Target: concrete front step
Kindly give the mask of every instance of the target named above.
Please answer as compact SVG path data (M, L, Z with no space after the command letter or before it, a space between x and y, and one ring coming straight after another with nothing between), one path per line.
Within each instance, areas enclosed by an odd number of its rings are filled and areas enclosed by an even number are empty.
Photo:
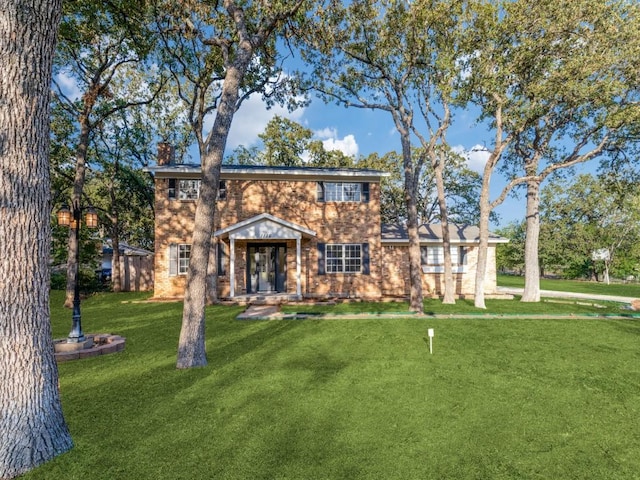
M249 295L238 295L232 298L224 299L242 305L280 305L284 303L295 302L300 300L297 295L285 294L251 294Z

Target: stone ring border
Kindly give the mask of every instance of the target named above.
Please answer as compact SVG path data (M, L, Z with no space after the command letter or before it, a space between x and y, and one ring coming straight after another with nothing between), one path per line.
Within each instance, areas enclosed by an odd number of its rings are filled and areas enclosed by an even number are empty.
M67 344L66 338L54 340L54 352L55 358L58 363L120 352L124 350L126 339L118 335L117 334L89 334L85 336L87 340L83 343L89 345L84 348L82 347L74 349L65 348L65 347L78 344Z

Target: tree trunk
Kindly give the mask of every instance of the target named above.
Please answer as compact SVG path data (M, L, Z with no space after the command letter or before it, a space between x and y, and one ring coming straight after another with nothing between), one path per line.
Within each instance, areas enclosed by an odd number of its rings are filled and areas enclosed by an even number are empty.
M479 204L480 213L479 226L479 240L477 260L475 285L474 300L475 307L479 308L486 309L485 301L484 288L487 267L488 247L489 226L490 204L489 199L490 191L490 180L491 170L489 166L485 166L485 169Z
M540 183L536 179L527 183L526 212L525 262L525 282L523 295L521 299L522 302L540 302L540 279L539 256L539 235L540 231L539 216L539 205L540 201L539 194Z
M48 155L49 137L49 93L55 38L61 10L60 0L0 1L0 58L4 59L0 79L0 189L3 193L0 197L0 244L3 254L0 264L0 478L5 479L16 477L72 448L72 441L63 417L57 385L58 377L50 326L48 261L51 242L50 219L51 205Z
M407 208L407 227L409 243L409 263L410 285L410 311L422 313L424 312L422 281L421 258L420 242L418 228L417 187L417 180L419 173L415 171L412 159L411 147L407 130L407 135L401 133L402 139L401 138L405 184L405 200Z
M112 232L112 236L111 240L112 246L112 260L111 265L112 269L111 274L112 288L114 292L122 292L122 274L120 266L121 266L119 248L120 244L119 240L119 236L117 220L117 214L116 216L116 223Z
M112 251L111 276L112 290L115 292L122 292L122 277L119 248L120 244L119 238L120 226L119 219L118 202L116 196L116 190L115 179L119 174L119 158L116 156L114 163L114 172L109 187L109 191L111 211L110 220L112 225L111 234Z
M448 212L447 208L443 173L445 165L445 161L442 158L434 167L441 224L443 241L444 267L444 289L443 304L455 304L455 294L452 267L450 233L448 223Z
M207 365L205 342L205 309L207 298L207 276L213 229L215 223L216 201L220 178L220 172L227 139L239 96L239 89L252 56L252 47L248 45L239 50L237 59L228 69L223 83L221 99L216 112L216 116L202 160L202 178L199 196L196 207L194 227L184 302L183 317L178 349L177 368L181 369Z
M608 285L610 285L609 268L609 261L607 260L605 260L604 265L604 274L603 281Z

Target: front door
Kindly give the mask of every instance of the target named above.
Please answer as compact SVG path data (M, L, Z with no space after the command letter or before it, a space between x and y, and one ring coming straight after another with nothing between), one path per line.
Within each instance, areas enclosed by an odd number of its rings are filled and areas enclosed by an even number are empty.
M257 284L259 292L270 292L275 290L275 262L274 247L259 247L257 253L257 262L256 269L258 272L258 280Z
M250 245L248 249L249 258L247 276L247 291L251 293L262 292L266 293L273 292L281 292L285 291L286 268L286 249L285 245Z

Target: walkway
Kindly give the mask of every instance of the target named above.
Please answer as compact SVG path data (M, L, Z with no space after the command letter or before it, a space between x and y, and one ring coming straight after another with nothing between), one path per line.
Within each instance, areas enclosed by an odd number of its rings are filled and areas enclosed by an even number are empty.
M540 293L541 297L564 298L570 298L585 299L605 301L611 301L623 303L631 303L632 301L637 299L637 297L629 297L605 295L585 293L564 292L547 290L541 290ZM523 288L502 287L498 286L497 289L500 293L516 295L522 295L523 291Z
M273 305L249 305L247 309L243 312L239 314L236 318L242 320L251 320L274 319L278 319L283 318L283 314L280 310L279 306Z

